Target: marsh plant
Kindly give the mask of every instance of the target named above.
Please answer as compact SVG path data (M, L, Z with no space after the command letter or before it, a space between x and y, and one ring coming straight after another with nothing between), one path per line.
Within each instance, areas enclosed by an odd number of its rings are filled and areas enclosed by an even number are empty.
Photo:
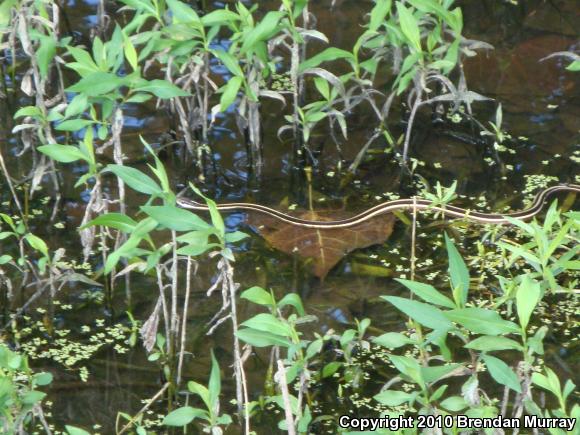
M241 292L236 277L236 248L248 235L228 228L209 194L211 178L226 174L217 153L224 114L231 113L246 147L247 179L261 177L264 161L264 115L280 115L275 130L291 151L291 167L310 175L319 165L327 136L337 151L336 171L343 171L342 148L363 105L371 108L373 126L348 169L354 174L378 140L407 166L417 117L422 109L458 115L500 146L509 139L502 126L502 106L498 104L494 122L487 127L475 119L472 104L488 99L468 89L461 62L489 44L464 38L462 10L451 0L374 0L353 47L339 49L319 30L309 0L281 0L273 11L239 1L209 11L205 2L130 0L97 3L95 26L87 36L72 28L62 1L3 0L0 4L0 100L11 114L13 154L3 147L0 157L2 184L0 287L2 341L0 345L0 427L3 433L58 432L81 435L89 433L70 424L58 430L43 411L52 374L31 368L28 361L52 363L51 370L76 370L83 383L91 376L84 364L108 344L118 355L138 346L159 374L158 388L139 411L119 409L115 427L118 434L198 430L218 435L229 429L248 434L273 425L290 434L337 431L338 410L394 416L409 412L434 415L580 417L580 407L570 404L575 385L549 366L543 342L551 332L533 316L549 301L556 304L573 294L578 279L578 214L550 207L543 224L513 221L514 233L491 230L478 245L482 255L469 265L498 273L478 280L480 285L493 281L495 292L488 301L474 296L473 276L451 238L445 234L450 286L443 291L415 276L417 215L413 214L411 280L397 280L410 293L382 298L407 322L384 333L367 318L348 323L338 332L320 324L297 292L278 293L255 285ZM211 368L196 380L187 379L185 367L192 362L190 300L202 261L212 268L211 282L204 284L209 298L218 296L221 306L202 329L210 336L227 327L231 340L231 366L211 355ZM64 329L61 297L73 294L86 304L101 304L107 318ZM134 141L127 130L132 112L141 110L157 113L169 120L171 131L151 139L147 130ZM144 319L136 315L130 277L139 277L154 298ZM457 197L457 183L445 188L439 182L423 195L442 207ZM178 189L208 205L209 217L177 207ZM57 222L71 191L83 198L79 219ZM263 384L249 383L246 364L265 360ZM163 158L169 154L184 162L185 176L168 172ZM51 228L65 231L73 249L57 246ZM558 53L573 60L568 69L578 69L575 54ZM221 384L232 376L235 394ZM147 417L155 409L164 416L156 421ZM238 309L243 304L255 310L248 316ZM392 119L397 105L402 118Z

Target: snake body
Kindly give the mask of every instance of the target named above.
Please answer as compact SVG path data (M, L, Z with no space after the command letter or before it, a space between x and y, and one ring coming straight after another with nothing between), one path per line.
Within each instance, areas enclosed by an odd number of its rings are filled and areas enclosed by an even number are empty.
M268 215L286 223L305 228L322 229L334 229L351 227L365 222L374 217L384 214L402 210L431 210L455 218L463 218L483 224L509 224L507 217L520 220L527 220L537 215L542 209L547 199L558 193L565 192L573 192L580 193L580 185L570 184L561 184L541 190L535 197L530 207L524 210L507 214L485 213L466 209L450 205L440 205L428 200L415 198L395 200L381 203L366 210L352 217L340 220L328 221L322 221L302 219L263 205L250 203L229 203L216 205L219 211L238 211L242 210L258 212ZM209 206L186 198L177 198L177 204L183 208L198 211L209 211Z

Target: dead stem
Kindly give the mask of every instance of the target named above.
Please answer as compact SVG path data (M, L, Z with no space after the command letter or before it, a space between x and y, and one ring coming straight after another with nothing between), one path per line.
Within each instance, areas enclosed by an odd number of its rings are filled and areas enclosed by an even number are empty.
M238 406L238 412L244 415L245 423L245 430L247 435L250 433L250 426L248 406L249 402L249 398L246 378L243 365L244 361L241 351L239 340L237 336L238 330L236 294L240 284L235 283L233 278L234 274L234 270L231 264L227 258L221 257L217 264L218 273L216 281L208 290L207 295L210 296L218 287L221 283L222 307L210 322L211 327L207 333L208 336L213 333L217 327L229 318L232 320L232 329L234 349L234 375L236 382L236 398ZM214 257L220 254L217 252L209 255ZM229 314L224 314L229 307Z
M22 207L17 195L9 173L6 167L2 152L0 150L0 166L5 177L15 204L24 222L26 222L26 219L24 219L24 215Z
M415 281L416 259L416 238L417 216L416 198L417 197L413 196L413 214L412 229L411 252L410 276L411 281ZM412 292L411 297L412 299Z
M282 394L283 401L284 405L285 417L287 428L288 435L296 435L296 432L289 394L287 383L286 373L283 361L278 358L277 363L278 371L275 377L277 381Z
M165 287L163 283L162 273L161 270L161 265L156 266L157 281L159 292L160 292L161 304L163 311L164 318L165 332L166 337L168 337L170 333L169 315L167 307L167 304L165 296ZM169 346L169 340L167 340L167 346ZM166 349L169 350L169 347Z
M178 389L181 381L183 362L185 351L186 332L187 322L187 314L189 302L190 293L191 289L191 277L192 261L191 257L187 257L186 280L186 290L183 311L182 317L181 334L181 339L177 375L176 385Z
M412 108L407 127L404 144L403 151L403 163L406 164L408 157L408 153L411 134L414 121L417 111L420 106L422 102L422 95L423 91L422 88L419 88Z
M170 382L167 382L147 403L147 404L140 409L136 415L132 417L129 421L116 435L121 435L129 429L130 429L133 424L138 418L140 416L147 411L154 402L160 397L161 397L170 385Z

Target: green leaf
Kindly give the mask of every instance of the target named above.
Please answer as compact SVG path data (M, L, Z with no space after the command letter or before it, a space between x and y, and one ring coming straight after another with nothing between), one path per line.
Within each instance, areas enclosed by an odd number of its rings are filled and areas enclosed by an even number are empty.
M233 75L239 77L245 76L242 70L236 57L229 53L223 50L216 50L214 53L215 55Z
M213 410L217 410L219 407L219 397L221 390L221 378L219 365L212 349L211 354L212 366L210 376L209 383L208 381L209 399L210 403Z
M147 92L152 94L161 99L166 99L183 96L183 97L192 95L187 92L172 84L165 80L155 79L157 80L152 80L135 88L134 91L139 92Z
M75 132L81 130L86 127L93 125L94 121L82 119L69 119L71 120L66 120L56 125L56 130L65 131L71 131Z
M441 402L441 407L449 411L454 412L458 412L468 407L469 405L462 396L450 396Z
M142 193L151 195L163 193L161 187L150 177L139 170L128 166L109 164L103 172L112 172L124 181L128 186L137 191Z
M376 31L384 22L391 9L392 4L392 0L377 0L375 5L371 11L370 18L369 26L369 30Z
M300 64L299 68L299 72L301 73L308 69L318 67L322 63L328 61L339 59L347 59L351 60L355 58L352 53L338 48L333 47L329 47L311 58L306 60Z
M249 235L245 233L239 231L235 231L235 232L226 233L225 237L225 241L228 243L236 243L240 241L249 237Z
M339 368L343 365L343 363L338 361L334 361L325 365L322 370L322 378L327 378L331 376L335 373L336 373Z
M305 316L305 311L302 302L299 295L295 293L287 293L278 303L278 307L281 308L285 306L289 305L293 306L296 310L299 316Z
M199 396L203 401L207 409L209 410L213 407L210 401L210 396L208 388L201 384L191 380L188 384L188 389L193 393Z
M3 28L7 27L10 23L12 15L10 10L17 4L18 0L5 0L0 3L0 30L6 30Z
M397 1L396 6L398 14L399 22L401 26L401 30L410 43L411 47L415 49L419 53L422 51L421 46L420 34L420 30L417 21L410 10L406 8L402 2Z
M415 394L410 394L402 391L392 390L385 390L372 397L377 401L383 405L390 406L399 406L410 401L415 398Z
M241 294L240 298L248 300L256 304L267 306L274 306L275 302L271 294L262 288L255 286L246 290Z
M531 278L527 275L524 275L516 294L516 305L519 321L524 331L527 327L531 316L536 306L539 302L541 298L541 288L539 283Z
M453 287L457 293L456 303L460 306L465 306L469 289L470 280L468 269L457 249L447 234L445 232L445 239L449 262L449 271L451 278L451 282Z
M205 418L207 415L207 413L201 409L193 408L189 406L185 406L177 409L171 412L164 418L163 423L164 425L169 426L182 427L192 422L196 418Z
M36 56L40 72L42 78L46 79L48 72L48 68L56 53L56 40L51 36L47 36L44 35L40 36L39 35L40 45L36 52Z
M67 106L65 113L65 118L69 118L83 113L88 107L88 99L86 94L77 94L70 102Z
M414 341L409 338L401 333L394 332L390 332L382 335L373 339L373 343L382 346L389 348L397 348L401 347L405 345L414 343Z
M532 373L532 383L540 387L553 393L558 398L561 394L561 385L558 378L552 370L547 367L545 368L547 376L539 373Z
M65 428L68 434L71 435L91 435L91 434L83 429L74 426L66 425L65 424Z
M404 356L394 355L389 355L388 357L398 371L403 374L412 379L413 381L421 386L421 388L426 388L425 382L422 376L422 372L421 367L417 361L413 358Z
M29 116L34 117L38 117L42 115L41 111L38 107L34 106L26 106L21 108L14 114L13 118L16 119L23 117Z
M272 37L278 30L278 24L280 20L284 15L284 13L279 11L269 11L257 25L256 27L249 32L247 34L243 41L240 51L241 55L247 52L255 49L258 42L262 41L266 41Z
M237 97L237 94L243 82L243 77L235 76L228 81L226 85L222 89L223 91L220 100L220 111L223 112L227 110Z
M454 364L451 364L439 366L421 367L422 376L425 382L432 383L437 381L454 371L461 367L461 364L452 363Z
M80 160L87 160L86 156L82 153L78 147L67 145L52 144L50 145L43 145L36 148L42 153L59 162L65 163L69 163Z
M46 257L48 257L48 248L45 242L40 238L31 233L29 233L25 235L25 240L29 243L32 248L41 253Z
M460 324L472 332L480 334L491 335L498 335L512 333L519 333L520 329L515 323L502 319L500 315L494 311L481 308L466 308L462 309L458 309L445 312L445 316L450 320Z
M87 75L75 84L65 90L69 92L83 93L90 97L100 96L108 93L123 85L125 81L114 74L98 71L100 72L93 72Z
M130 39L123 30L123 35L124 45L123 43L124 53L125 57L131 66L134 72L139 70L138 62L138 55L136 50Z
M190 7L184 3L180 1L174 0L167 0L167 4L169 7L173 15L173 21L177 23L190 23L201 24L201 21L197 13Z
M40 373L36 373L34 376L34 382L39 386L43 386L47 385L51 383L53 379L53 375L49 372L42 372Z
M488 369L490 374L497 382L510 388L518 393L521 393L521 387L517 376L509 366L500 359L483 353L482 358Z
M453 62L448 60L441 59L436 61L429 64L428 68L440 70L449 70L455 66L455 62L454 64Z
M32 390L34 391L29 391L24 394L21 398L22 403L26 405L34 405L41 401L46 395L46 393L40 391L36 391Z
M544 350L543 341L548 330L548 326L541 326L532 337L528 337L528 345L530 350L537 354L542 355L544 354Z
M575 71L580 71L580 60L575 60L566 67L567 70L577 72Z
M268 332L273 334L282 336L286 337L290 337L292 333L291 327L272 315L268 313L261 313L247 320L240 325L257 330L262 331Z
M174 206L142 206L141 210L154 219L160 224L172 230L179 231L194 231L205 230L212 227L198 216L191 212Z
M520 344L513 340L502 336L481 336L470 342L464 346L465 348L488 352L502 350L522 350L523 348Z
M125 101L128 103L142 103L147 101L151 99L152 95L144 93L135 93Z
M239 339L253 346L257 347L278 346L288 347L292 344L287 339L279 335L272 334L268 332L257 330L250 328L239 329L236 335Z
M201 17L201 21L205 27L209 27L217 25L227 24L238 21L242 18L236 13L226 9L217 9L212 11Z
M79 228L81 230L91 226L95 226L99 225L117 229L125 233L130 233L137 227L137 222L130 217L124 214L114 212L101 215L92 220L85 225Z
M204 247L208 245L208 239L210 235L214 232L213 228L209 228L204 230L198 230L186 233L181 235L177 237L177 241L182 242L180 243L185 243L191 246Z
M402 284L410 290L415 294L425 301L433 304L450 308L454 309L456 306L453 301L438 291L431 285L409 280L403 279L397 279L395 280Z
M0 255L0 266L9 263L11 260L12 262L12 257L9 255Z
M427 304L404 298L392 296L383 296L381 297L391 303L401 311L416 321L423 325L433 329L442 329L447 330L453 328L452 324L445 316L443 312L437 308Z
M100 70L89 53L85 50L81 48L74 46L67 46L67 50L72 56L76 62L83 66L83 69L87 72L96 72Z
M202 254L213 248L221 247L221 245L216 243L209 243L205 245L187 245L180 248L176 251L180 255L184 255L194 257Z

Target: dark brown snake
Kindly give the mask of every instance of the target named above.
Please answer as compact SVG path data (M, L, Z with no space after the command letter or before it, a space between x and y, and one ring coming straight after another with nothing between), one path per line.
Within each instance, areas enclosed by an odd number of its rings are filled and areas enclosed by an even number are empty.
M505 214L479 212L449 205L438 205L429 200L413 198L409 199L402 199L385 202L372 207L352 217L340 220L330 221L324 221L308 220L295 217L272 208L257 204L247 203L230 203L217 205L218 211L233 211L246 210L266 214L286 223L301 227L319 229L333 229L351 227L359 224L379 215L401 210L432 210L454 218L463 218L484 224L509 224L507 217L520 220L527 220L537 215L542 209L548 198L560 192L573 192L580 193L580 185L570 184L561 184L544 189L536 195L530 207L521 211ZM183 208L198 211L209 211L209 207L205 204L184 198L177 198L177 204Z

